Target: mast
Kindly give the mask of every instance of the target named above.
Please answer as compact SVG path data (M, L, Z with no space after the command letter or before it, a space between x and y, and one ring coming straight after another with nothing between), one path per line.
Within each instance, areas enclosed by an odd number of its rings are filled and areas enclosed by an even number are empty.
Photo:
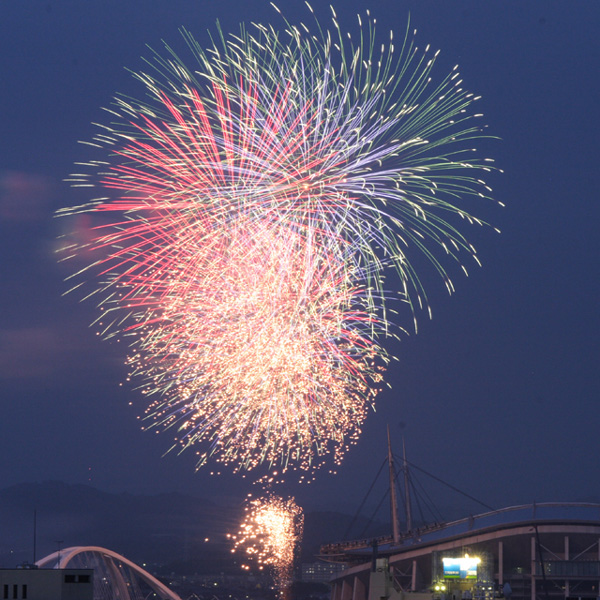
M37 533L37 511L38 510L34 509L33 518L33 559L32 564L35 565L36 561L36 555Z
M389 425L387 426L388 448L388 463L389 467L390 489L391 516L393 536L393 540L395 545L399 544L399 537L400 539L396 495L395 474L391 446Z
M407 531L412 531L412 514L410 493L409 482L409 478L408 463L406 458L405 441L403 436L402 445L403 443L403 460L404 482L405 496L406 518L406 527Z

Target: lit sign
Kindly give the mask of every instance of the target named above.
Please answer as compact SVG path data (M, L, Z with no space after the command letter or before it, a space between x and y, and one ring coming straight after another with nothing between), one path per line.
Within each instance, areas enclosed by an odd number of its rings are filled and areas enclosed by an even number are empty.
M450 558L446 557L442 559L443 563L444 578L465 579L477 579L477 566L482 560L478 557L470 557L467 555L461 558Z

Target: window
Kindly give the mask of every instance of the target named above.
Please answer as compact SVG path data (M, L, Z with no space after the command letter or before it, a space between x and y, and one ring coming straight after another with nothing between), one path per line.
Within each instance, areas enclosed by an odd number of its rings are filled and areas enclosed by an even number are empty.
M17 600L16 599L18 598L18 584L14 584L13 587L13 599Z
M27 584L23 584L22 587L22 598L23 600L27 600Z
M6 600L9 598L9 586L8 584L4 584L3 589L3 598Z
M64 579L65 583L75 583L76 579L74 574L65 574Z
M80 583L90 583L90 575L84 574L80 575L79 574L78 581Z

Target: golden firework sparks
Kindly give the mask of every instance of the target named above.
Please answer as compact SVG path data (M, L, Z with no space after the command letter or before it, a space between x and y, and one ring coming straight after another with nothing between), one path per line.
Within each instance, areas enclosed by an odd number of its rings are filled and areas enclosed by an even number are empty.
M301 508L295 504L294 498L285 499L271 494L263 498L249 499L245 508L245 516L237 535L228 536L235 542L232 552L243 551L248 562L242 565L243 570L250 570L250 563L255 563L260 571L266 567L271 568L275 586L283 596L292 583L294 557L301 541L303 530L303 513Z

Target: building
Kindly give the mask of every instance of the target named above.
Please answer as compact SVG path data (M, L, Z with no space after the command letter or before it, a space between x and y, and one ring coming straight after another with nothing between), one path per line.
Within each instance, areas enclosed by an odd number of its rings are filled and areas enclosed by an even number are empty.
M563 600L596 599L600 597L600 504L550 503L534 504L494 511L453 522L414 529L402 535L394 542L392 537L325 545L321 551L323 560L346 564L346 569L332 580L332 600L366 600L369 596L369 581L375 554L387 559L395 587L406 592L429 592L438 600L455 600L484 599L502 595L513 600Z
M342 564L322 562L320 561L309 563L302 563L301 568L301 581L306 582L327 583L335 576L342 572L343 568L344 568Z
M16 569L0 569L0 592L2 600L93 600L93 569L50 569L28 568L18 568Z

